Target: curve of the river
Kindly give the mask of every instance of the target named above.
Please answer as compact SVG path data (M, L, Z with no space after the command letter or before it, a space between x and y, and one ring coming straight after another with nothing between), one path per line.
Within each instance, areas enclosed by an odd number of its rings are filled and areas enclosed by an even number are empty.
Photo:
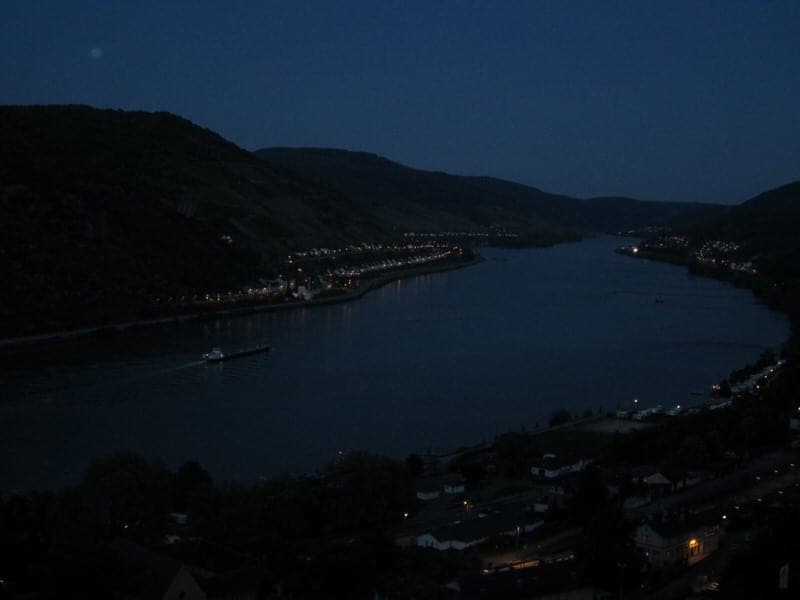
M766 346L776 349L788 334L788 318L757 303L751 293L716 280L689 275L683 267L631 259L612 252L625 239L602 237L546 249L515 250L485 249L486 261L470 268L417 277L385 286L352 303L126 332L119 335L23 349L5 358L0 371L0 492L52 487L77 480L91 458L123 448L176 464L196 458L219 479L251 480L259 476L314 470L343 450L360 449L401 457L410 452L445 451L545 421L555 408L564 407L576 412L627 405L635 395L643 406L697 402L710 384L757 357ZM198 357L212 346L240 347L264 340L274 345L274 352L207 366Z

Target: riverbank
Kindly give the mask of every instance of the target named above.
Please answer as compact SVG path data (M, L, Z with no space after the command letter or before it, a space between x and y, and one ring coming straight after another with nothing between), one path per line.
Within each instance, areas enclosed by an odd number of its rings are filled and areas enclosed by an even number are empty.
M781 290L774 282L764 277L720 270L698 264L687 257L644 249L640 245L634 253L627 247L616 248L616 252L624 256L685 267L688 273L728 283L736 287L750 290L759 303L772 310L785 314L789 319L790 328L788 337L783 345L784 353L797 359L791 348L800 347L800 340L798 334L800 323L800 308L780 294ZM531 438L561 431L580 431L603 434L621 434L648 428L654 426L652 422L638 421L613 417L609 407L604 407L604 412L590 417L576 419L555 427L545 426L527 433ZM482 442L478 444L461 446L450 451L426 456L428 460L444 465L491 451L495 442ZM702 404L703 408L715 403L719 404L720 398L714 399L709 395ZM731 366L731 372L744 366L740 364ZM699 407L691 407L695 409L687 414L694 415ZM799 368L795 362L791 366L792 370ZM709 381L709 385L716 382ZM680 416L686 416L685 412Z
M404 269L399 269L365 280L358 286L340 295L323 297L303 301L278 303L263 303L224 309L187 313L179 313L174 315L129 321L26 336L13 337L0 340L0 351L11 349L15 347L59 342L96 335L113 334L133 329L169 325L192 321L212 320L225 317L240 316L262 312L271 312L302 309L348 302L360 299L368 293L392 282L418 276L443 272L472 266L485 260L481 255L476 254L470 258L450 260Z
M617 253L628 257L686 267L687 273L729 283L735 287L747 289L754 295L757 301L768 308L785 314L790 320L790 332L784 346L795 345L800 346L798 339L798 330L800 326L800 305L797 301L798 292L797 288L761 274L757 275L727 270L702 264L693 259L690 255L671 252L660 252L639 244L635 249L625 246L616 249Z
M688 402L690 390L704 389L753 357L753 348L774 347L786 338L786 320L767 315L742 289L724 300L732 311L709 311L719 303L707 301L720 284L690 282L682 270L634 265L636 294L618 294L634 284L626 258L613 254L617 242L600 236L577 245L565 244L544 252L486 249L486 264L456 274L408 279L412 283L392 284L369 296L367 291L387 281L421 272L408 270L373 279L349 296L365 295L359 304L291 312L292 306L268 307L290 312L242 316L91 336L60 344L21 347L6 354L2 389L9 426L2 447L31 460L0 462L0 476L17 489L33 489L75 481L91 458L122 448L164 458L171 465L196 457L220 478L247 481L281 472L310 473L343 451L361 449L401 458L410 453L446 454L511 431L539 429L558 408L579 416L639 396L643 407ZM237 349L265 341L276 349L270 356L218 367L203 365L198 353L214 346ZM641 298L655 297L666 286L683 296L682 306L670 311ZM719 341L713 352L697 340ZM208 439L215 440L212 453L205 448ZM565 272L574 273L573 281L565 282ZM664 351L673 362L664 368ZM437 269L459 266L443 262ZM658 318L658 326L642 326Z

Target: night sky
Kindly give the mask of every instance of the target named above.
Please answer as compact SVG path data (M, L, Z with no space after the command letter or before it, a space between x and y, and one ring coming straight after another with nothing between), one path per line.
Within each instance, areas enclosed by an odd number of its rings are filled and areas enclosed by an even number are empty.
M800 2L480 2L213 2L41 2L4 0L0 5L0 103L84 103L102 107L174 111L250 149L273 145L342 147L379 153L410 165L466 174L487 174L528 183L550 191L582 196L615 194L650 199L736 203L766 189L800 178Z

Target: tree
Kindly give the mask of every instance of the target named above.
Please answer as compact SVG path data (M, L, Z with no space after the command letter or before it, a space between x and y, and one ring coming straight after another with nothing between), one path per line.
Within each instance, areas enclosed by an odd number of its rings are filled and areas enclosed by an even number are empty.
M571 415L569 411L565 409L558 409L554 411L549 420L549 426L552 427L563 425L571 421Z
M105 458L91 462L84 477L75 491L78 495L76 508L90 511L92 520L104 530L105 536L120 532L127 526L134 527L143 532L155 534L161 531L171 506L170 491L171 474L165 464L159 461L151 461L135 453L121 452Z
M414 487L413 480L405 465L391 459L360 452L355 452L347 455L341 460L330 465L327 469L329 480L337 483L339 490L335 498L325 504L325 508L330 511L329 522L332 526L344 529L382 524L400 519L414 502Z
M406 456L405 463L409 471L414 477L418 477L422 475L424 471L424 460L418 455L413 453Z
M603 510L608 502L608 489L598 467L592 465L583 471L578 478L576 489L570 504L570 508L577 520L582 523L590 523L598 513Z
M175 474L173 480L173 496L174 508L181 511L185 511L192 496L199 493L209 493L213 487L213 480L209 473L195 460L185 462Z
M600 586L606 589L618 589L623 583L627 589L637 583L642 569L643 559L633 543L631 527L625 519L620 507L614 504L606 504L585 527L584 532L578 547L582 562L584 583Z
M701 435L695 434L685 438L681 444L678 451L678 460L679 466L685 469L703 465L708 460L708 449L705 441Z
M467 486L471 488L476 487L482 484L486 476L486 470L482 464L478 462L471 462L463 465L459 471L464 478Z
M528 435L513 432L509 432L500 436L495 440L494 447L496 462L499 470L505 475L515 477L523 476L529 473L532 460L540 454L539 449L534 438Z

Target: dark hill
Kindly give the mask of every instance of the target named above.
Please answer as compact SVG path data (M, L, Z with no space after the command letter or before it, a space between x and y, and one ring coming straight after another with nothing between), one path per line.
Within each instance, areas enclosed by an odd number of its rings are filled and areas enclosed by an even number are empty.
M532 244L574 238L577 231L610 231L671 223L718 210L710 206L648 203L622 198L580 200L489 177L465 177L413 169L374 155L333 150L266 149L257 156L188 121L171 114L92 109L84 106L0 106L0 273L4 292L0 297L0 336L130 318L153 312L154 299L230 290L271 273L288 250L384 238L398 231L484 230L493 225L523 233Z
M273 166L207 130L171 114L101 110L79 106L5 107L0 107L0 274L4 286L0 304L0 337L4 322L16 330L21 322L31 331L69 322L81 322L80 315L91 314L96 321L132 316L155 297L232 289L268 272L275 256L284 255L287 249L383 236L383 230L338 193L303 180L282 168ZM222 233L233 237L232 246L220 241Z
M724 215L711 220L707 223L693 229L693 236L700 239L718 239L735 241L741 243L740 255L744 258L756 258L765 271L783 279L787 278L800 279L800 186L800 181L796 181L760 194L743 203L728 210Z
M578 199L545 192L536 188L492 177L460 176L411 168L370 153L318 148L265 148L255 153L272 163L284 166L306 177L315 179L339 190L381 219L395 224L401 230L422 230L473 229L496 225L517 230L560 230L613 232L650 226L693 223L720 212L721 208L714 205L645 202L627 198L606 198Z

